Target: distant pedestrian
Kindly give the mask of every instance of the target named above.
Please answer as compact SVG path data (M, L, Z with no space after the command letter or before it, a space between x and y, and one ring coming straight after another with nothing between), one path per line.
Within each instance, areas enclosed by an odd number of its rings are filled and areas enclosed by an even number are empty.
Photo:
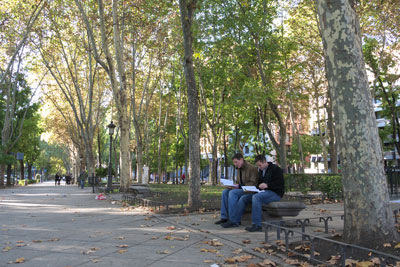
M55 185L58 185L56 184L60 185L61 177L58 172L57 174L56 172L55 179Z
M87 177L87 175L86 171L82 171L79 176L79 180L81 188L82 190L84 187L85 181Z
M71 181L71 175L72 174L68 173L65 178L66 180L66 184L69 185Z
M183 173L182 176L182 184L186 183L185 182L185 173Z

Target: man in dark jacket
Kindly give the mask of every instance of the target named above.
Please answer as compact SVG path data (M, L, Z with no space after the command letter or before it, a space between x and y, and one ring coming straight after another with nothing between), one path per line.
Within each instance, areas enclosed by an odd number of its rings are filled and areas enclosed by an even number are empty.
M284 178L282 169L278 166L270 162L267 162L264 155L259 155L255 157L255 162L259 170L258 184L257 188L264 191L257 193L253 194L251 199L252 205L252 227L246 227L245 229L250 232L262 231L261 223L262 219L262 205L265 204L276 201L280 201L284 194ZM244 201L238 201L238 210L243 210L244 213L245 208L248 203L244 203Z
M221 219L214 224L221 224L224 228L237 227L240 225L235 219L236 210L236 206L240 198L245 194L241 188L244 185L248 186L252 185L256 185L257 181L257 168L251 164L245 161L242 154L236 153L232 159L234 164L237 169L236 182L236 186L223 190L222 194L221 205Z

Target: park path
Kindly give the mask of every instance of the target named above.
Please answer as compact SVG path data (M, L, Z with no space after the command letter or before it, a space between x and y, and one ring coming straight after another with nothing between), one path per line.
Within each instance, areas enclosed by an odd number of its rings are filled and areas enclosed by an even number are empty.
M249 255L254 257L242 262L236 262L236 266L246 266L250 263L258 263L268 258L281 266L286 265L283 258L276 255L261 254L254 251L254 247L262 247L265 233L248 233L242 228L224 229L213 223L219 217L217 213L203 213L163 216L153 214L144 209L123 207L117 200L96 200L91 188L82 189L73 185L54 186L53 181L22 187L0 189L0 267L13 265L19 262L18 266L40 267L49 266L53 267L82 266L211 266L223 266L227 259ZM311 215L326 211L317 206L309 208L307 212ZM342 208L340 205L330 206L331 212L340 212Z

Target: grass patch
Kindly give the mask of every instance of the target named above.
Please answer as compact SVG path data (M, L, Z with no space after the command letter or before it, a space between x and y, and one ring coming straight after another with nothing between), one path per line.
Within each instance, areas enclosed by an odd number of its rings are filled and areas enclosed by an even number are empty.
M152 196L147 198L149 199L171 205L177 205L182 203L186 204L188 199L188 195L189 185L160 184L149 184L152 194ZM221 195L224 187L220 186L202 185L201 186L200 198L202 202L202 206L206 209L216 209L220 208Z

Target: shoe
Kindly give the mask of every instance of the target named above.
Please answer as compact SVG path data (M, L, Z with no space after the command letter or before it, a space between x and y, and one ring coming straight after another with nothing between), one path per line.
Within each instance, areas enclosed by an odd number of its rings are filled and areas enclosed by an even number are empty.
M230 221L226 221L228 222L222 224L220 225L224 228L228 228L237 227L240 225L234 223Z
M227 222L230 220L223 218L219 219L221 220L215 222L215 224L222 224Z
M246 227L245 230L249 232L262 232L262 227L260 226L258 226L254 224L250 227Z

